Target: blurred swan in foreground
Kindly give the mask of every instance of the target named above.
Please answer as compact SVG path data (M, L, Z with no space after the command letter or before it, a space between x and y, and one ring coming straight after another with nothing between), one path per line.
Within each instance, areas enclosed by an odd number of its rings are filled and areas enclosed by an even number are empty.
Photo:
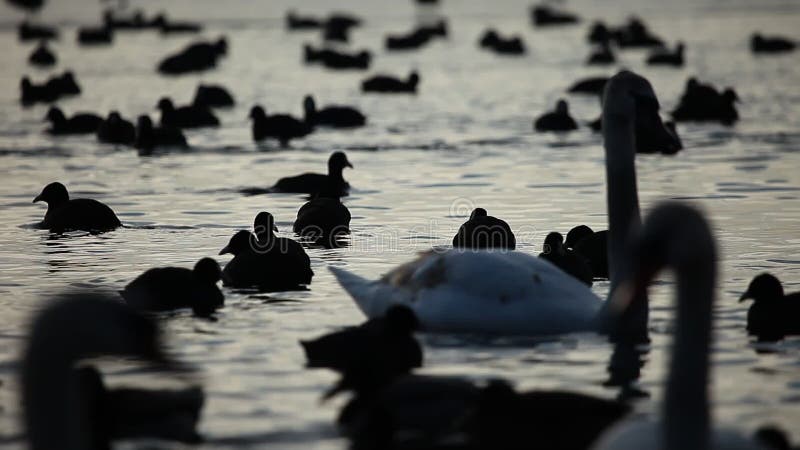
M704 450L716 449L743 450L761 448L733 430L712 429L708 392L709 376L709 351L711 346L714 292L717 275L717 248L708 223L700 212L686 205L666 203L656 207L646 219L640 234L634 241L637 267L619 293L623 296L644 290L657 273L665 268L674 269L677 281L675 333L661 418L656 420L637 418L624 421L611 428L595 444L594 450L633 449L639 450L660 449ZM639 300L633 298L631 305Z
M336 267L329 268L368 318L382 316L390 306L397 303L408 305L418 317L422 331L471 332L530 335L596 330L605 315L601 313L603 302L584 284L543 259L519 252L485 251L466 251L454 249L445 251L428 251L412 261L397 267L378 280L372 281ZM628 269L625 244L629 232L639 221L639 210L634 159L637 147L668 147L677 145L673 135L666 130L658 114L659 104L650 83L642 77L624 70L611 79L606 87L603 113L610 237L609 252L612 293L618 282L618 278ZM632 327L646 331L646 301L644 310L632 313Z
M122 389L107 392L96 370L75 368L81 360L103 356L136 358L162 369L180 369L163 353L159 330L156 324L113 298L95 294L73 294L56 300L44 308L33 321L21 364L21 396L27 440L32 450L92 450L109 448L109 441L116 438L147 437L194 442L201 440L195 429L203 401L202 392L198 387L182 391L158 391Z

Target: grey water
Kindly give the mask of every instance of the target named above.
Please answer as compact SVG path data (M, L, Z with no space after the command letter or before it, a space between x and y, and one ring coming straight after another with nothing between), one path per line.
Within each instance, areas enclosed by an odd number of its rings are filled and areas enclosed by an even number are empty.
M601 137L587 128L562 136L533 133L531 120L565 96L575 117L588 121L600 114L595 97L566 96L565 88L579 77L610 74L626 66L651 80L665 113L674 107L689 76L738 90L741 121L731 128L713 124L678 125L686 149L674 157L639 155L637 162L640 198L645 211L662 199L683 199L701 207L711 219L721 250L721 274L716 299L712 389L715 420L749 432L764 424L778 424L800 441L800 338L766 345L753 343L745 333L747 305L736 301L754 275L768 270L783 280L788 291L800 290L800 53L757 58L748 51L748 38L754 30L799 37L800 3L791 0L611 1L572 0L564 5L584 17L582 25L544 30L530 27L526 1L444 0L438 10L390 0L309 1L189 0L130 2L150 13L165 10L172 18L203 21L205 38L227 35L231 51L215 71L179 77L156 75L156 61L194 39L193 35L162 37L152 32L118 32L112 47L79 48L73 39L77 25L97 23L103 3L88 0L50 1L40 19L60 25L62 38L51 45L60 58L56 68L41 71L25 64L34 43L18 44L14 24L23 16L2 3L0 13L0 281L0 447L22 448L16 368L29 319L51 295L76 287L118 290L150 266L192 266L200 257L216 255L236 229L249 228L257 211L272 211L283 236L291 236L291 225L303 195L241 196L240 187L266 187L282 176L325 169L330 151L344 150L355 168L344 173L354 189L345 201L353 216L347 247L308 250L316 276L308 291L263 294L225 289L226 305L215 322L197 320L187 311L161 316L171 351L198 369L194 379L159 379L116 363L104 368L112 384L204 384L208 398L200 427L207 440L201 449L280 448L345 449L332 424L344 398L320 404L321 393L336 380L332 373L306 370L298 342L365 319L326 268L336 265L373 279L431 246L446 245L474 206L506 220L517 233L518 251L538 253L546 233L584 223L598 230L606 226L604 163ZM84 94L58 103L66 112L118 110L130 119L145 113L157 118L155 104L166 94L180 104L189 102L199 81L230 87L239 104L219 112L222 127L188 132L192 151L142 159L132 150L99 144L91 137L53 138L44 133L46 106L20 107L18 82L25 73L37 81L68 68L74 70ZM424 336L425 373L508 378L519 388L559 388L614 398L619 390L604 386L612 348L604 339L587 333L538 340L476 339L459 336ZM671 42L680 39L687 43L687 64L683 69L646 67L644 51L624 51L617 66L602 69L585 67L587 25L593 18L618 23L634 12L644 18L654 32ZM374 66L367 72L334 72L301 63L302 43L319 43L317 33L288 33L282 25L287 9L317 14L346 9L363 17L366 25L353 31L350 47L375 51ZM337 103L358 106L368 117L368 126L354 131L319 131L284 150L271 143L259 146L251 141L247 113L256 102L271 112L302 113L302 97L312 92L320 104ZM76 232L58 236L30 227L44 216L44 206L30 203L46 183L59 180L77 197L95 197L115 209L126 227L99 236ZM651 344L637 386L650 395L636 404L643 412L659 410L673 320L672 279L667 273L652 287ZM382 37L439 14L449 19L450 36L416 52L385 52ZM360 79L377 72L403 75L418 69L422 80L417 96L364 95L359 92ZM475 42L487 26L522 34L530 51L524 58L507 58L481 51ZM608 282L598 282L592 289L604 297Z

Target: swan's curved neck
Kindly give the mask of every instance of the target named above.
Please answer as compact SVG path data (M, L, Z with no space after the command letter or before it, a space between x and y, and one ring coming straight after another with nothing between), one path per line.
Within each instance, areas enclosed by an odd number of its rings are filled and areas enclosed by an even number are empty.
M663 413L665 448L692 450L701 450L709 448L710 442L709 430L710 426L710 417L707 387L709 380L709 354L712 338L712 300L716 278L713 255L700 255L701 264L677 269L677 293L678 299L675 335L666 388Z
M610 282L609 294L606 308L614 306L611 301L621 282L629 277L634 268L627 246L628 239L641 225L635 164L635 118L630 114L612 113L606 107L602 115L606 161L607 206L609 222L608 255ZM630 338L646 341L648 317L648 302L646 292L642 290L633 297L632 304L627 307L620 327L615 327ZM606 101L615 101L612 97Z

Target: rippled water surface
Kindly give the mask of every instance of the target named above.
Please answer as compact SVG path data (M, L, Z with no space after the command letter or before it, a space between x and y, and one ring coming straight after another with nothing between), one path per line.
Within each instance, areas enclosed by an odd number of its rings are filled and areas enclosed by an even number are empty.
M119 110L127 117L150 113L162 94L187 103L199 81L228 85L240 103L233 109L219 112L223 127L187 133L193 152L140 159L133 150L98 145L91 137L53 138L43 134L45 105L22 109L17 102L19 78L25 73L40 81L50 73L25 66L32 44L18 44L12 25L20 15L0 5L0 47L4 49L0 78L0 445L20 447L15 371L28 319L50 295L71 287L96 287L117 290L150 266L190 266L202 256L216 255L236 229L248 228L258 210L271 210L283 235L288 235L302 195L241 196L237 188L270 185L279 177L306 171L323 171L330 151L344 149L355 168L344 173L354 189L345 202L353 214L352 235L345 249L308 249L316 275L308 291L259 295L225 289L226 305L216 322L198 320L183 312L163 317L172 350L197 367L209 398L201 422L207 448L344 448L332 424L342 400L320 404L320 395L335 379L329 372L305 370L299 341L364 319L326 268L333 264L373 278L433 245L446 245L473 206L483 206L512 225L521 251L537 254L546 233L584 223L599 229L606 224L604 162L600 137L585 129L563 136L533 134L530 120L553 104L575 78L617 70L584 68L586 25L541 31L528 26L526 1L445 0L440 10L418 10L410 3L385 0L344 2L340 7L363 15L367 24L352 34L352 47L375 50L374 71L402 74L417 68L422 78L419 95L390 97L359 94L360 72L332 72L301 64L301 44L318 40L315 34L286 33L281 19L290 1L173 1L165 8L173 17L205 21L207 37L227 34L231 51L216 71L177 78L159 77L153 69L158 59L188 43L189 36L163 38L154 33L119 33L111 48L83 49L74 44L75 26L95 21L101 4L85 0L49 3L43 19L61 24L62 40L52 45L61 60L53 72L72 67L85 93L60 103L67 112ZM746 306L735 301L754 275L767 269L784 280L788 291L800 289L800 54L756 58L747 51L748 34L756 30L799 36L800 5L793 1L645 1L633 10L624 1L568 3L585 17L619 21L632 11L641 14L659 36L688 43L686 69L647 68L640 50L622 53L621 64L650 78L666 111L674 107L688 75L737 88L742 122L731 128L714 125L679 125L686 150L674 157L644 156L637 160L640 196L645 210L658 200L677 197L699 205L711 216L723 256L716 308L713 391L716 418L749 431L765 423L778 423L800 438L800 340L795 338L758 350L745 336ZM508 378L522 388L563 388L613 398L618 392L603 386L611 348L601 337L570 334L542 342L475 339L453 336L425 336L426 372ZM318 103L351 103L367 113L369 126L352 132L320 131L285 150L251 143L247 112L257 102L271 111L300 114L304 94L315 93ZM43 216L45 207L30 202L47 182L62 180L74 196L94 197L111 205L126 227L97 237L75 232L60 237L29 227ZM651 345L639 386L652 395L639 406L650 411L659 405L672 317L672 278L666 276L652 288ZM433 13L447 16L452 35L418 52L385 53L382 35L406 30ZM478 50L474 43L487 25L524 35L530 51L523 59L502 58ZM600 114L596 98L569 97L573 114L584 121ZM111 382L134 384L153 377L110 366ZM315 0L294 6L303 12L328 13L329 2ZM150 12L163 8L154 1L136 2ZM605 296L607 282L592 288Z

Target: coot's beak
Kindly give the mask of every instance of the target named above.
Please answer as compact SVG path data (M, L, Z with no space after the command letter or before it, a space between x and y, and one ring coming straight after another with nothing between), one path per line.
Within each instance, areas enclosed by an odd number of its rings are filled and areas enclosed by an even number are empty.
M41 195L42 194L38 195L34 198L32 203L37 203L35 202L43 201L42 197L41 199Z
M220 255L221 255L229 253L233 254L228 244L217 254Z
M752 299L752 297L748 289L747 291L746 291L740 296L738 302L740 303L750 299Z
M346 160L345 166L351 168L355 167L350 163L350 162Z

